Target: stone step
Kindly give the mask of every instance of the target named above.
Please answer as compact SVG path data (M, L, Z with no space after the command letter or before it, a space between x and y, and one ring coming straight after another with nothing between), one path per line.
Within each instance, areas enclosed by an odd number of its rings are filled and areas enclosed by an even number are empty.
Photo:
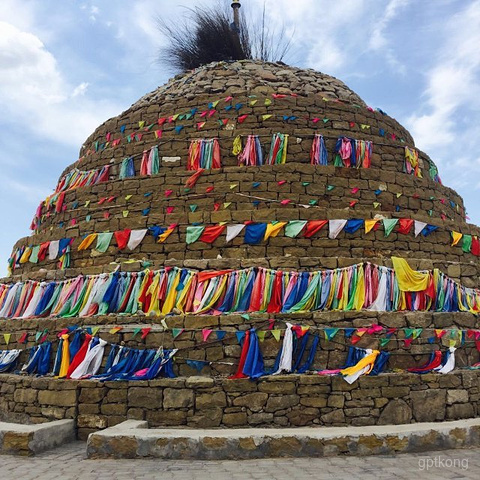
M280 457L317 457L341 455L352 455L356 456L417 452L478 446L480 442L480 419L465 420L437 423L424 423L390 426L343 427L280 429L265 429L257 428L220 430L166 429L162 428L148 429L148 422L129 420L118 425L90 435L87 444L87 458L142 458L223 460L228 459L248 459Z
M0 422L0 454L12 454L26 456L31 456L47 450L52 449L71 441L75 440L75 424L74 420L60 420L40 424L32 425L19 424L15 423Z

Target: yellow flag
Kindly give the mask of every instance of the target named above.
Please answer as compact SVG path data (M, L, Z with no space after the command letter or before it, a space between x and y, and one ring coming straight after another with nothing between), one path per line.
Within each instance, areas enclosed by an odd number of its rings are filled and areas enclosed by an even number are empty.
M379 207L381 204L380 202L373 202L373 205L375 209Z
M264 237L264 241L271 237L276 237L280 231L287 223L288 222L278 222L274 223L269 223L266 225L266 229Z
M267 120L272 117L272 114L264 114L266 115L262 115L262 119L263 121Z
M274 329L272 330L271 331L272 335L275 339L278 342L280 339L280 333L281 333L279 329Z
M5 333L3 334L6 345L8 345L11 337L11 334L9 333Z
M375 226L378 222L378 220L367 219L366 221L365 219L365 233L369 233Z
M93 242L97 237L98 235L97 233L94 233L87 235L82 241L78 247L78 251L86 250Z
M129 210L124 210L122 213L122 214L124 218L128 217L129 213Z
M272 101L270 100L272 99L266 98L264 104L266 106L267 106L271 105Z
M423 291L427 289L429 284L430 276L429 272L424 273L413 270L405 259L397 257L391 257L393 266L400 290L406 292Z
M230 187L230 189L234 189L234 188L238 187L238 184L231 184Z
M451 246L455 246L460 240L463 236L463 234L458 232L452 231L451 232L452 238L452 242Z
M133 195L130 194L125 196L125 200L127 201L131 199Z
M250 101L250 106L254 106L258 101L259 100L254 100Z

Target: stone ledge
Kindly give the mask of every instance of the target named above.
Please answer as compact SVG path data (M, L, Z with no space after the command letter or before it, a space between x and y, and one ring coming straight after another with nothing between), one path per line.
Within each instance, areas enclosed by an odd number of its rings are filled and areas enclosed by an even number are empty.
M228 430L148 429L147 422L130 420L98 433L94 433L89 436L87 446L87 458L144 458L148 457L168 459L208 459L212 460L268 458L277 457L310 457L344 455L364 455L418 452L476 446L480 444L480 419L465 420L439 423L422 423L410 425L354 427L298 428L293 431L285 429L261 429L257 428Z
M26 456L30 456L59 446L75 439L75 425L73 420L59 420L51 422L35 425L29 425L0 422L0 453Z

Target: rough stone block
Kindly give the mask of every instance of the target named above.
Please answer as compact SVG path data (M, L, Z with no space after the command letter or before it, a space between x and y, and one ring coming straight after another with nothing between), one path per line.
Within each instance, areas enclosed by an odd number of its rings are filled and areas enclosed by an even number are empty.
M194 402L194 395L193 391L186 389L176 389L166 388L163 393L163 408L182 408L189 407L193 406Z
M465 403L468 402L469 398L468 393L466 390L447 390L447 404L461 403Z
M77 399L77 394L75 390L69 390L60 392L56 391L41 390L38 394L38 403L42 405L64 406L66 407L75 406Z
M444 420L445 416L446 390L426 390L424 391L414 391L410 392L410 397L412 401L412 409L414 418L418 422L428 422Z
M142 407L148 409L157 409L162 408L162 403L163 397L161 388L145 387L130 387L128 390L128 407Z

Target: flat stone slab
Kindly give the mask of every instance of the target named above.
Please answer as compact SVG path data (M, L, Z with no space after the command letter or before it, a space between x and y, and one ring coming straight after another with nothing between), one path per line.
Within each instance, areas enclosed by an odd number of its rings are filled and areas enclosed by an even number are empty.
M468 419L451 422L357 427L306 427L291 429L262 429L258 428L242 429L168 429L160 428L148 429L147 422L130 420L102 431L90 434L87 444L87 457L92 458L129 458L204 459L220 460L231 459L251 459L281 457L316 457L340 455L366 455L417 452L467 447L480 445L480 419Z
M75 439L75 425L73 420L60 420L40 424L30 425L2 422L0 422L0 454L13 454L27 456L33 455L59 446Z

